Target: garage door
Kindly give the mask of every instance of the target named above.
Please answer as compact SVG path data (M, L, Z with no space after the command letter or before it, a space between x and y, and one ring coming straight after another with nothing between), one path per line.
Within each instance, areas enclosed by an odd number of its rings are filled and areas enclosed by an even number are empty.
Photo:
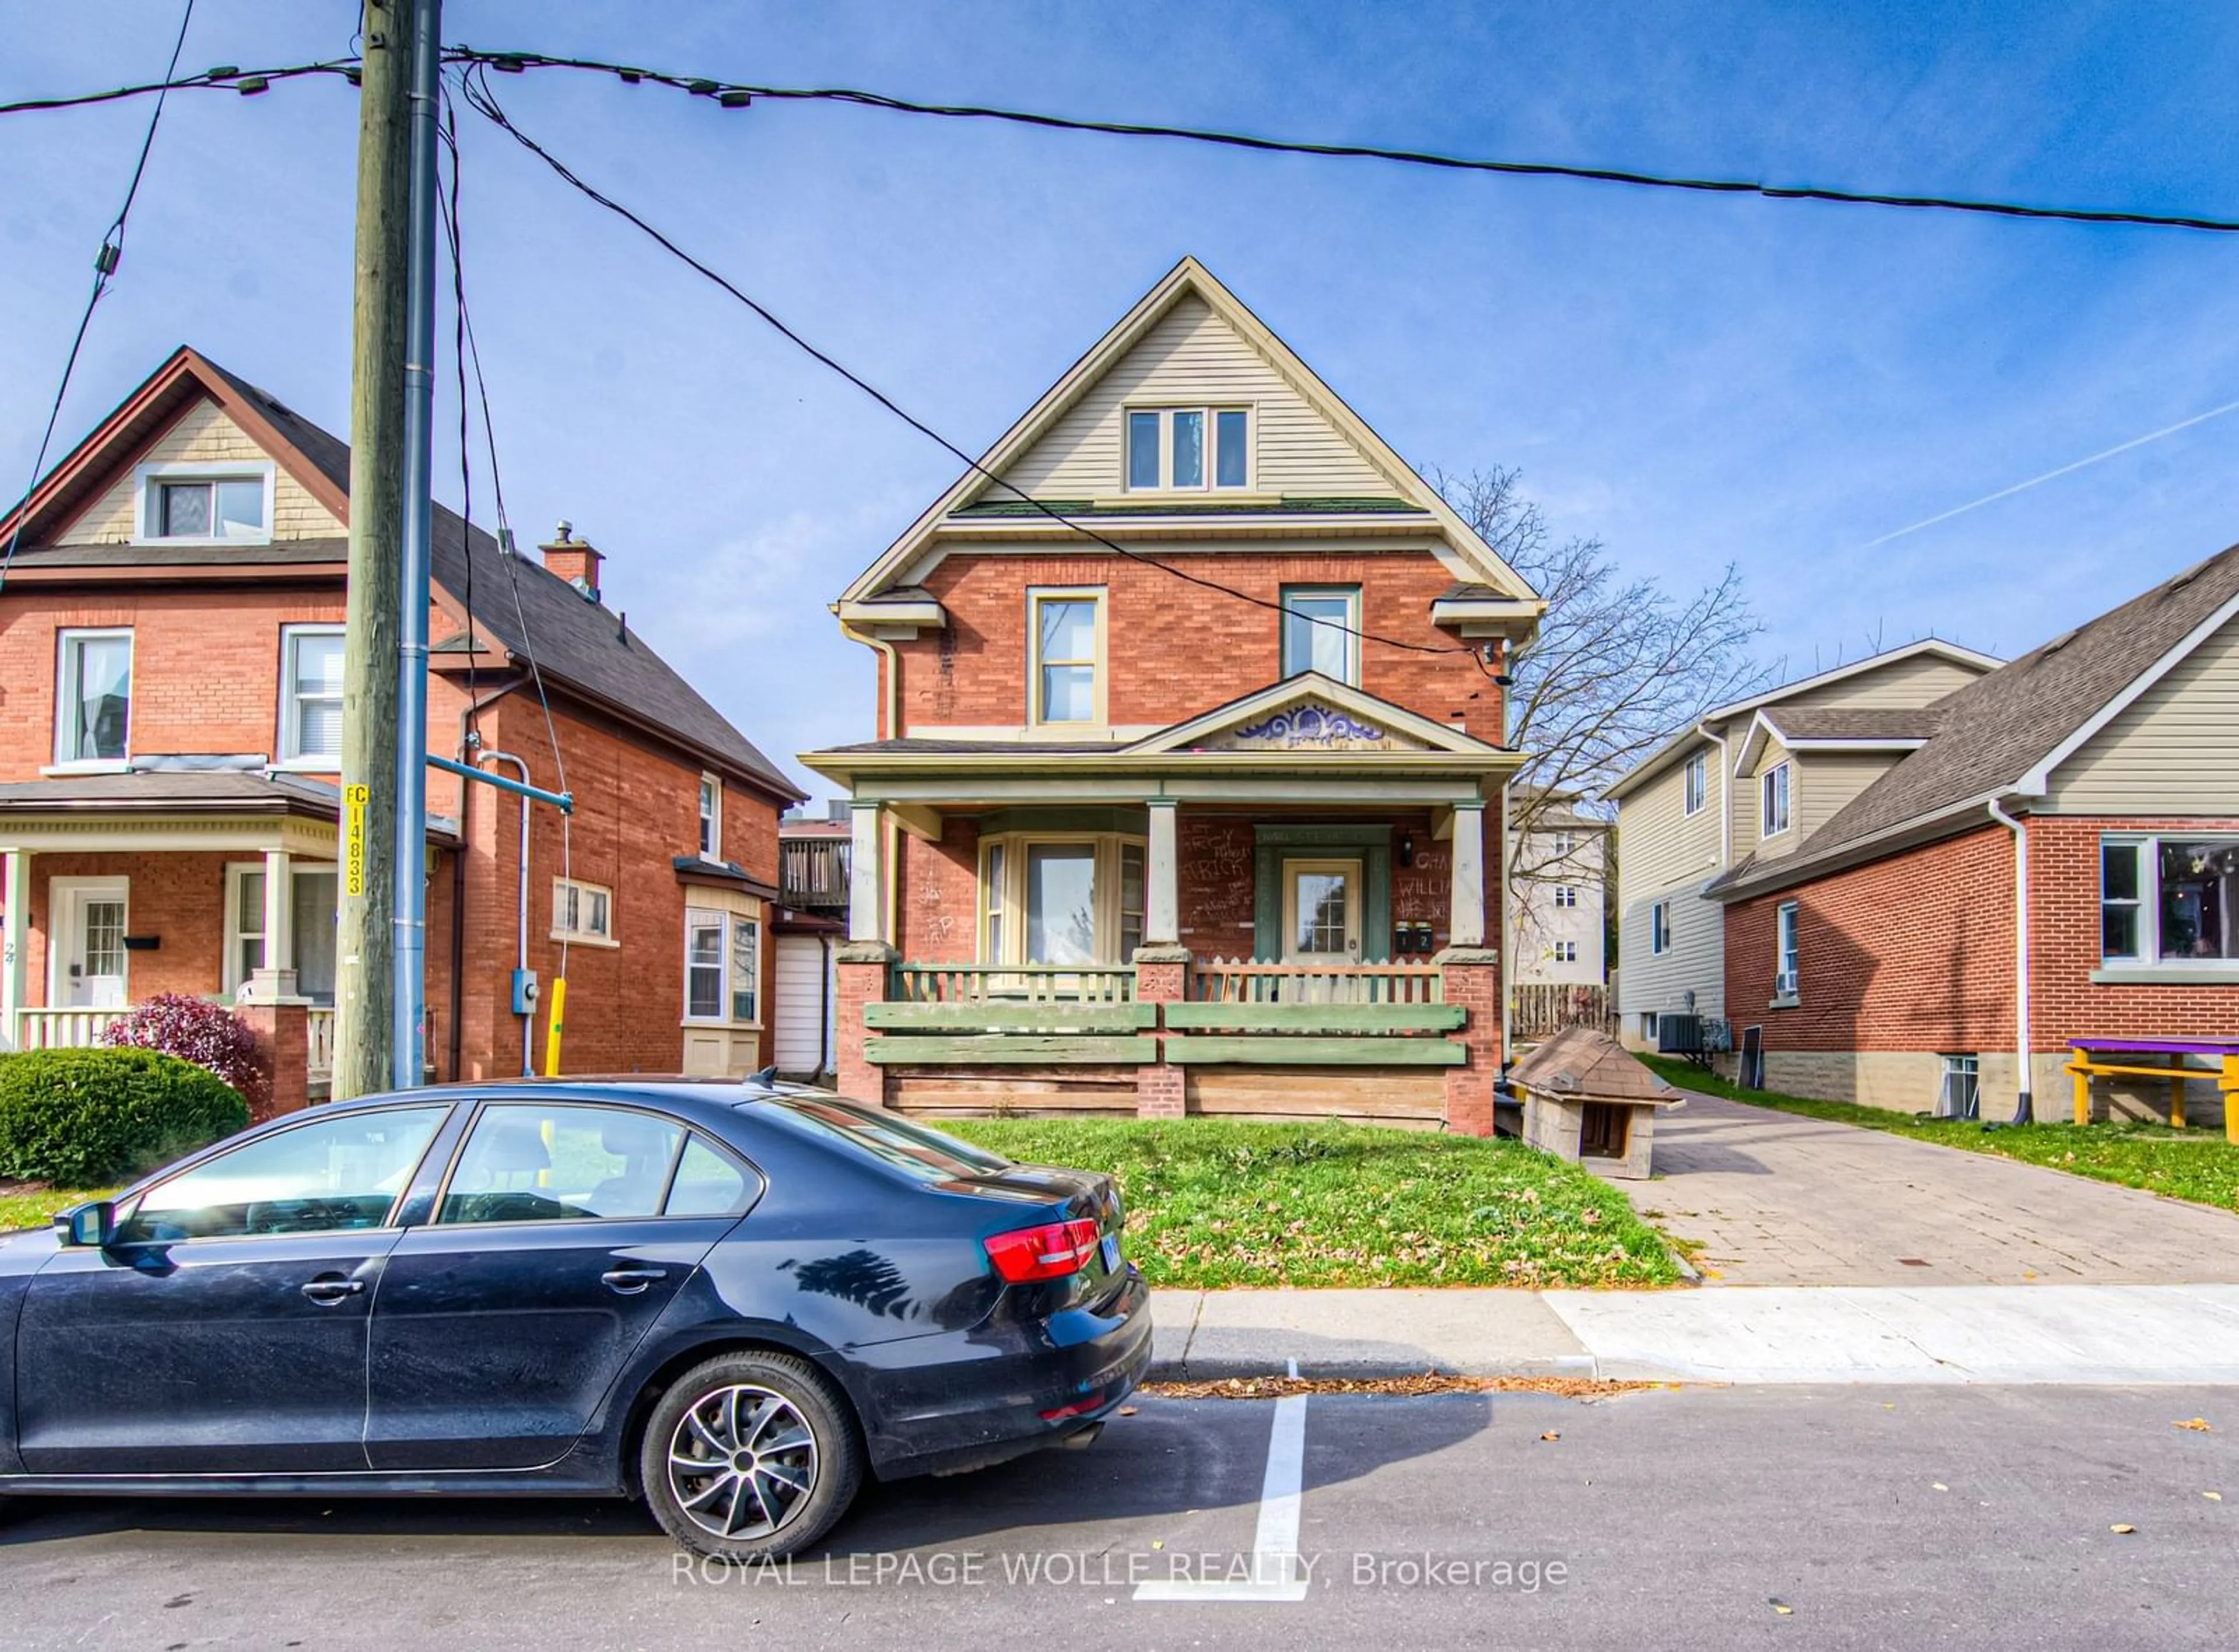
M781 1071L788 1075L814 1075L825 1067L825 949L821 936L780 935L777 939L775 999L774 1055Z

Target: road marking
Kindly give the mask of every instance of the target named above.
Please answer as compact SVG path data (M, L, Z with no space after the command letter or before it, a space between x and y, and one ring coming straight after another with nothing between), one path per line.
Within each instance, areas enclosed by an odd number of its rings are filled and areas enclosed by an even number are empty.
M1260 1603L1298 1602L1308 1597L1310 1576L1302 1574L1299 1549L1307 1397L1301 1394L1276 1401L1248 1578L1186 1576L1150 1580L1138 1585L1132 1598L1136 1602L1241 1602ZM1298 1377L1296 1358L1288 1361L1288 1375Z

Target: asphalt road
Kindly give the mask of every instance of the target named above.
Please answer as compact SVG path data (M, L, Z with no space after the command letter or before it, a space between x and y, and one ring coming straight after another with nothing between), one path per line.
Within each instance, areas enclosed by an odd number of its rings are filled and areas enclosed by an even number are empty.
M1144 1402L1089 1451L1046 1455L973 1476L872 1489L821 1553L785 1574L698 1571L627 1505L569 1503L37 1501L0 1510L0 1643L20 1648L505 1648L1171 1646L1300 1642L1385 1647L2128 1647L2239 1642L2239 1389L1876 1388L1655 1390L1589 1403L1527 1395L1268 1402ZM1302 1496L1285 1502L1280 1442L1303 1408ZM1279 1562L1292 1511L1298 1559Z

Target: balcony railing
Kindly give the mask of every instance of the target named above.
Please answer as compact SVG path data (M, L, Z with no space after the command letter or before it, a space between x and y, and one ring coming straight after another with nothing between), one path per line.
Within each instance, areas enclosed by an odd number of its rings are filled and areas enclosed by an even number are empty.
M1442 1001L1442 973L1436 965L1392 963L1340 965L1275 964L1214 959L1192 966L1186 992L1191 1001L1221 1003L1276 1003L1300 1005L1436 1004Z
M65 1048L93 1048L105 1045L108 1028L125 1017L130 1011L121 1008L19 1008L13 1034L13 1046L19 1051Z
M957 1004L991 1001L1105 1003L1127 1003L1134 1000L1135 975L1132 966L975 965L903 962L891 965L889 998L901 1002Z
M788 906L808 910L847 908L849 902L851 842L842 838L781 840L781 900Z
M311 1078L322 1079L330 1078L333 1066L336 1012L333 1007L315 1005L306 1010L307 1052L307 1068Z

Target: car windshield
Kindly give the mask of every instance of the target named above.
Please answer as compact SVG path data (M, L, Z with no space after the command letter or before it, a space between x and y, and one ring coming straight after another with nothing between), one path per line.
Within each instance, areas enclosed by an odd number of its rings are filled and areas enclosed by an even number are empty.
M1010 1162L947 1135L900 1118L839 1102L790 1096L774 1096L756 1104L784 1111L803 1131L841 1142L920 1180L929 1183L1001 1171Z

